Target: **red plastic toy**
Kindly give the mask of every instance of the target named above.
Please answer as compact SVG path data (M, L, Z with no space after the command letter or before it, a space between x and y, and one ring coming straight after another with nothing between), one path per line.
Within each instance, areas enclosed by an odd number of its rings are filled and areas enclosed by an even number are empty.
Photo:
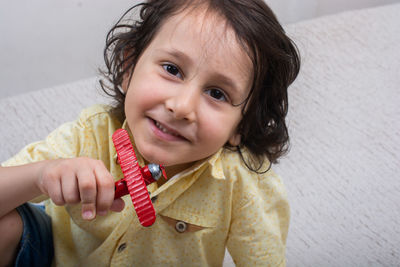
M119 129L113 134L112 139L117 152L119 164L120 164L124 177L115 183L115 199L128 194L130 195L136 212L141 225L146 227L150 226L154 223L156 218L155 211L150 198L146 185L156 181L163 175L166 179L165 169L160 165L150 164L142 168L139 165L132 145L130 141L129 135L125 129Z

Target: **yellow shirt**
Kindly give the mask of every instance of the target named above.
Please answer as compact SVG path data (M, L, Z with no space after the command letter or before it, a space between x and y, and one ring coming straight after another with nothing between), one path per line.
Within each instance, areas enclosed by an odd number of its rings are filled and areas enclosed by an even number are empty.
M81 219L81 205L67 206L56 206L50 200L46 200L46 211L52 218L56 266L222 266L226 246L237 266L285 266L285 248L289 219L289 210L285 188L280 178L271 171L261 175L249 171L242 162L238 153L222 149L214 155L198 163L189 169L170 178L167 183L158 188L156 182L148 186L157 215L156 222L150 227L141 227L129 196L125 196L126 208L120 213L111 212L105 217L99 216L91 222ZM113 176L117 180L123 177L120 167L116 162L116 152L111 139L112 133L123 126L107 112L108 106L97 105L82 111L77 121L64 124L53 132L43 141L30 144L11 159L5 162L3 166L19 165L46 159L65 158L84 156L102 160ZM188 227L182 234L176 230L176 224L182 221ZM143 159L137 154L139 162L143 166Z

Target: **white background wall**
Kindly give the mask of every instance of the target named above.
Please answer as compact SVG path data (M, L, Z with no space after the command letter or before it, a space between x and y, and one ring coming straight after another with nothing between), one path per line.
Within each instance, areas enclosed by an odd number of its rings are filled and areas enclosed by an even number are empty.
M400 0L265 0L277 14L282 23L291 23L306 19L308 19L325 15L333 14L344 11L356 9L365 8L393 3L400 2Z
M127 8L138 2L131 0L115 0L111 1L101 0L20 0L16 1L0 0L0 98L69 82L97 75L97 70L102 64L102 53L106 33ZM355 9L398 2L398 0L266 0L275 11L281 22L285 24L351 9Z

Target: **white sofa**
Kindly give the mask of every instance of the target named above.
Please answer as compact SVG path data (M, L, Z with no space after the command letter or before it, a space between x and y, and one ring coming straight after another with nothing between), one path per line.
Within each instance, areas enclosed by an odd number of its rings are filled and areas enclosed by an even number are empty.
M302 68L299 77L290 89L290 109L288 120L291 137L291 152L274 167L283 178L287 186L291 203L292 217L287 246L287 266L400 266L400 63L400 3L376 8L349 12L293 24L286 27L288 32L298 44L302 57ZM25 144L44 138L46 134L63 122L75 119L81 108L96 103L109 101L101 93L95 78L8 98L0 99L0 161L3 161L17 152ZM227 256L224 266L232 265L231 259Z

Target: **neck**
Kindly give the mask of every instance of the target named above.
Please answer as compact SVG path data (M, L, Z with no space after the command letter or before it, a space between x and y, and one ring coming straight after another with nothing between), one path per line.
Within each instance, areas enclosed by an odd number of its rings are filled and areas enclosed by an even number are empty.
M171 178L177 174L187 169L193 165L195 163L193 162L188 162L190 163L186 163L177 165L169 166L165 166L165 170L168 178Z
M168 178L169 179L186 169L193 165L193 163L187 163L185 164L170 166L165 167L165 171ZM160 187L168 181L167 179L162 178L157 181L158 188L159 187Z

